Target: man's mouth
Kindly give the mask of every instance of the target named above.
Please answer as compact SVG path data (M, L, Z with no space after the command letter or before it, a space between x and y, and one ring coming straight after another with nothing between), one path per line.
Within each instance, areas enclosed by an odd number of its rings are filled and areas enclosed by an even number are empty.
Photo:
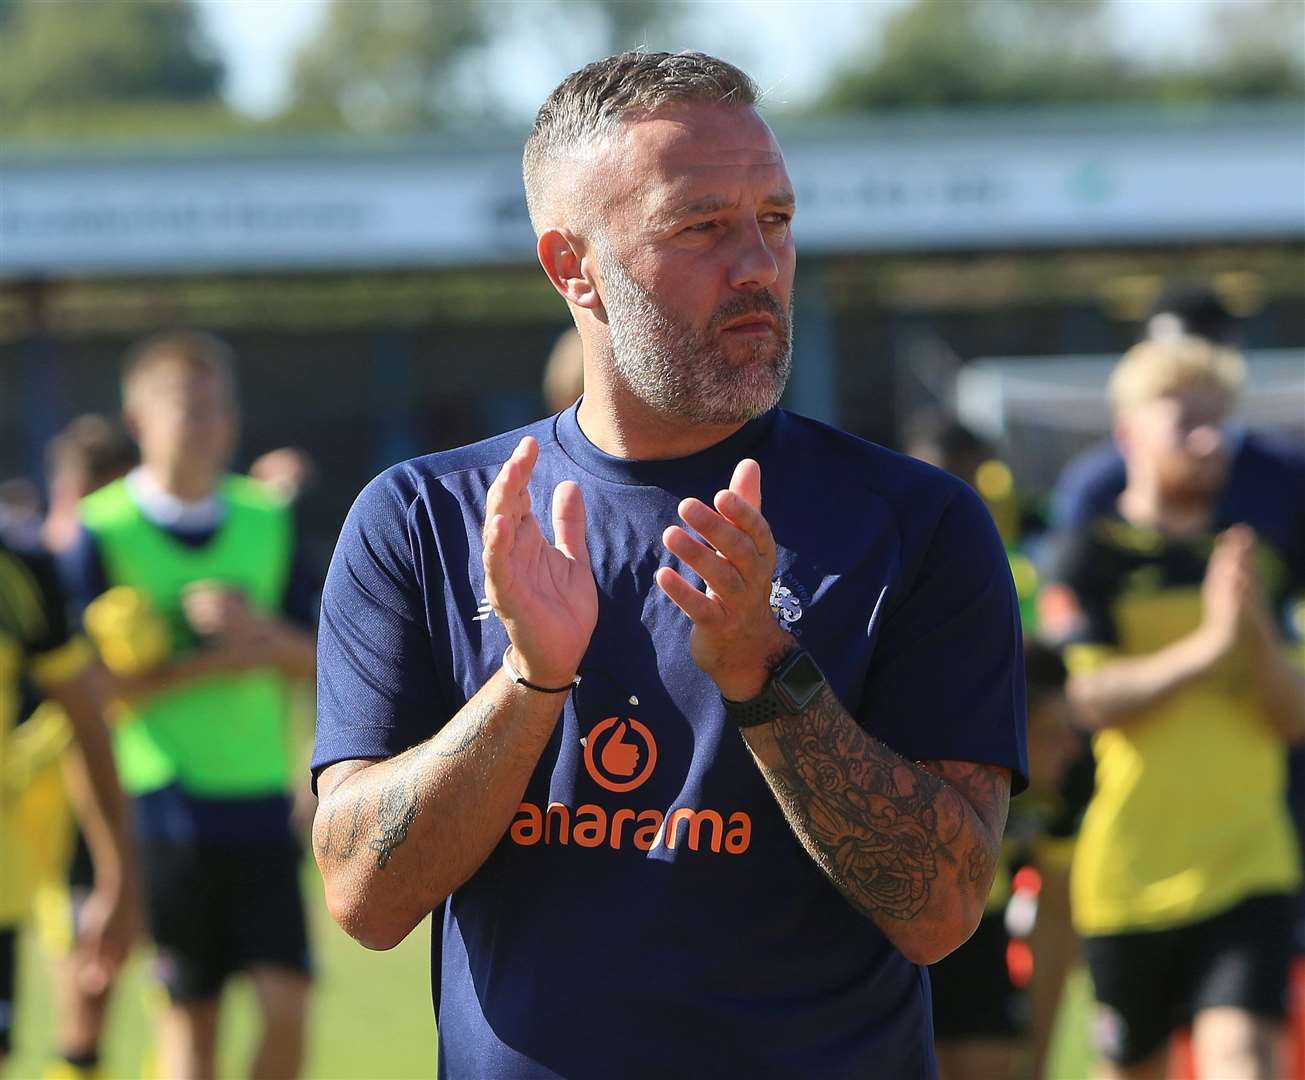
M777 329L775 320L771 315L764 313L753 313L730 321L722 327L722 332L746 336L760 336L773 335Z

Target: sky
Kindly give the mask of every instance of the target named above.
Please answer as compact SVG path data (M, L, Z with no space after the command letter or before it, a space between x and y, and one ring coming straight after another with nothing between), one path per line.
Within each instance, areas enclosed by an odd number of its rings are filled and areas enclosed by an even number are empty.
M904 0L688 0L694 16L695 40L680 45L717 53L744 66L765 89L767 100L800 103L816 93L830 67L862 47L867 35ZM208 33L228 63L227 97L235 107L259 117L273 114L285 103L292 56L313 32L326 12L328 0L199 0ZM1205 29L1211 8L1239 0L1111 0L1111 21L1116 37L1128 52L1143 55L1195 56L1213 46ZM546 49L531 39L505 42L494 58L500 70L513 71L513 80L501 93L507 103L526 118L564 75L589 59L582 34L568 33L569 27L560 27L559 39Z

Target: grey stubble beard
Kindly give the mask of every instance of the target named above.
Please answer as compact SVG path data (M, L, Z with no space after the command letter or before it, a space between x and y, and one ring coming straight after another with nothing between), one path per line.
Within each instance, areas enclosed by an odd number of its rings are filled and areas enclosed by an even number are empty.
M706 330L699 332L671 317L647 290L635 283L618 259L606 254L599 260L607 293L605 297L614 369L636 398L654 410L687 421L706 424L743 423L764 413L779 403L791 372L792 360L790 315L769 292L741 296L720 308ZM731 362L711 335L714 326L753 311L767 311L777 320L777 338L749 343L753 354L741 362Z

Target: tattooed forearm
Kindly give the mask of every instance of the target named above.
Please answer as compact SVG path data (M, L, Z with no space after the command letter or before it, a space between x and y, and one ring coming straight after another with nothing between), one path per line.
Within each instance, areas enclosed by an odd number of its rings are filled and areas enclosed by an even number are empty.
M905 760L865 733L848 715L832 691L826 688L804 713L777 721L766 732L751 728L748 737L765 776L800 841L854 908L871 917L910 922L928 912L942 882L956 882L973 896L988 889L1002 825L993 832L979 807L969 804L970 792L954 782L953 767L974 771L963 778L1004 817L1008 781L1002 769L951 762L917 765Z
M357 796L346 811L338 805L332 805L324 827L320 829L321 834L317 841L317 851L320 861L329 859L348 860L356 853L362 835L365 800ZM337 818L348 818L348 824L337 828Z
M333 853L333 834L338 808L332 807L324 825L321 829L321 835L317 836L318 830L315 826L313 837L318 859L324 861L330 858Z
M937 775L962 796L984 828L969 849L965 859L965 880L979 900L986 901L996 867L997 856L1005 827L1010 795L1010 775L1005 769L961 761L928 761L919 763L920 767Z
M479 702L467 717L458 719L462 729L457 732L451 745L445 746L441 744L436 751L437 757L450 758L461 755L479 738L486 725L495 713L495 703L491 700Z
M400 775L393 784L382 789L377 798L376 809L377 834L367 846L377 854L376 865L383 870L396 849L406 840L409 829L417 815L417 783Z
M412 782L412 791L406 794L406 782L400 778L375 796L375 821L377 834L367 845L377 856L377 865L384 868L395 850L406 838L408 830L415 818L417 805L416 782ZM364 831L364 819L369 816L370 800L358 795L347 810L337 803L331 805L324 826L317 830L316 848L320 860L348 860L356 854ZM434 750L435 757L446 759L455 758L465 753L479 738L495 712L494 702L480 702L464 716L458 718L442 735L448 735L447 744L436 742Z
M498 670L472 698L429 737L390 757L350 759L326 766L318 775L319 801L313 840L330 912L345 930L369 948L389 948L398 943L438 904L473 877L509 831L531 777L555 730L564 704L557 696L523 691Z
M361 823L363 808L363 800L359 798L353 802L348 830L339 849L339 857L343 859L351 858L356 852L361 835Z

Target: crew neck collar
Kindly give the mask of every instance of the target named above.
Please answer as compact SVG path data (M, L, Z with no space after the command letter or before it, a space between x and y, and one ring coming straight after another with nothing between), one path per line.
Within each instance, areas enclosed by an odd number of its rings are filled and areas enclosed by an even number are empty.
M143 466L138 466L127 475L126 481L130 494L146 518L156 525L184 532L199 532L215 529L222 521L225 511L223 502L216 493L200 500L192 501L184 500L164 490Z
M587 472L605 480L621 484L656 487L672 490L699 485L703 477L719 475L722 471L730 472L741 458L771 430L779 411L777 407L746 423L737 431L716 444L684 457L652 460L622 458L606 453L591 443L578 424L578 402L559 415L555 427L558 443L572 461Z

